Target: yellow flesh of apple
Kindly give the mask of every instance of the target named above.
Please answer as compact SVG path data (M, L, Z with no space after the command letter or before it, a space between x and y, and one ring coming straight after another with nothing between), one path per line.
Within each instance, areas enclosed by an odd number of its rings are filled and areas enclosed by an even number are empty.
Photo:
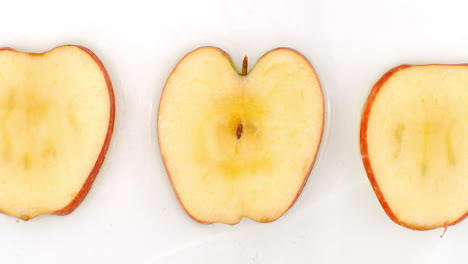
M406 68L394 74L383 86L377 96L371 110L367 131L369 155L373 172L382 193L396 217L408 225L419 227L443 226L461 218L468 210L468 66L454 66L432 65Z
M301 55L286 49L277 50L266 54L247 76L239 76L227 56L215 48L202 48L191 53L179 64L166 85L160 108L159 121L159 136L162 153L173 184L184 207L190 215L201 221L235 224L244 216L262 222L274 220L283 214L293 202L307 176L318 148L323 126L323 99L319 82L311 66ZM238 140L238 126L242 125L242 132Z
M0 51L0 210L19 218L28 219L44 213L50 213L63 208L75 198L89 175L100 153L108 129L110 105L108 90L103 74L94 60L84 51L76 47L67 46L55 49L43 55L35 55L9 51Z

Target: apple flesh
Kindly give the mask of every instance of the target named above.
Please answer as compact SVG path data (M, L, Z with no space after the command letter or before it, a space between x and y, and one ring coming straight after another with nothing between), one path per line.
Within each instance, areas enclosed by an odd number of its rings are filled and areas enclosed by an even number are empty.
M361 125L361 150L364 166L376 194L387 215L397 224L416 230L426 230L456 224L466 216L468 211L468 98L468 65L403 65L388 72L373 87L364 109Z
M194 220L204 223L218 222L236 225L244 216L259 222L270 222L280 217L292 206L303 188L314 162L321 140L324 122L324 99L317 75L308 60L296 51L285 48L275 49L264 55L247 75L247 62L245 58L242 74L238 74L228 54L218 48L204 47L191 52L181 60L168 79L161 98L158 119L158 134L161 153L173 187L184 209Z
M113 131L115 110L114 95L110 79L101 61L88 49L76 46L62 46L41 54L22 53L8 48L0 49L0 212L25 220L44 214L65 215L75 210L87 195L104 160Z

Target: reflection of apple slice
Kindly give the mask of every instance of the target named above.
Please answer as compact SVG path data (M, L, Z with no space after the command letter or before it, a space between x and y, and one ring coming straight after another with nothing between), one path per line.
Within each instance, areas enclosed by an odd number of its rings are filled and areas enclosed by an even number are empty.
M395 223L415 230L424 230L456 224L464 218L468 210L468 65L436 65L414 66L404 65L391 70L378 81L371 92L364 109L361 126L361 150L365 167L371 183L381 204L388 215Z
M181 60L167 81L160 103L158 122L159 143L164 162L174 188L181 203L187 212L194 220L205 223L216 222L236 224L245 216L259 222L270 222L280 217L294 203L305 183L314 162L320 142L324 123L324 102L321 88L314 69L303 56L294 50L282 48L271 51L264 55L247 76L247 60L244 58L243 75L238 75L228 54L217 48L206 47L195 50Z
M113 129L115 110L113 89L108 75L102 63L89 49L75 46L63 46L41 54L22 53L9 49L0 49L0 210L9 215L26 220L42 214L66 215L76 209L88 193L103 162L109 145Z

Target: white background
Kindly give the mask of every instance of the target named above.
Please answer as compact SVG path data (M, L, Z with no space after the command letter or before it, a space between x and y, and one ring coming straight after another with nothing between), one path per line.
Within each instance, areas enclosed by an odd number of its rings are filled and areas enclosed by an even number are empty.
M361 162L358 141L360 112L367 95L375 81L389 68L406 63L468 63L468 1L440 1L366 0L352 1L321 0L309 1L237 0L232 2L216 0L182 1L110 1L84 0L67 2L58 0L24 1L6 1L0 4L0 45L28 52L42 52L62 44L78 44L90 48L101 58L108 70L114 85L118 102L117 125L108 158L89 195L75 212L64 217L46 215L26 222L0 215L0 263L290 263L468 263L468 220L450 228L444 237L439 239L442 229L426 232L412 231L396 225L385 215L371 188ZM188 52L202 45L213 45L225 49L239 66L244 55L248 55L252 65L265 51L282 46L295 48L304 54L315 66L327 95L329 111L325 140L319 159L297 203L281 219L269 224L259 224L246 219L236 226L199 224L191 220L180 207L163 168L156 137L156 111L165 81L176 63Z

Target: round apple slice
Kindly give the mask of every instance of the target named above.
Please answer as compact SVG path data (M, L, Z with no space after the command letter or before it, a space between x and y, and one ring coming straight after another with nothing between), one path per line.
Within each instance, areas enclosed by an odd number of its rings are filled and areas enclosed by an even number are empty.
M66 215L75 210L87 195L104 160L113 131L115 110L114 95L110 79L102 63L89 49L76 46L62 46L41 54L22 53L9 49L0 49L0 212L25 220L44 214Z
M421 65L417 66L403 65L389 71L373 87L364 109L361 125L361 150L363 162L370 181L379 200L386 213L395 223L416 230L426 230L456 224L466 216L468 209L468 65Z
M268 222L276 220L290 208L300 193L307 179L314 162L321 140L324 123L324 99L317 75L308 60L296 51L284 48L272 50L263 56L247 75L247 59L245 58L241 75L236 71L228 54L218 48L206 47L191 52L181 60L168 79L161 98L158 119L158 134L161 153L170 179L177 195L186 212L195 220L204 223L218 222L236 225L244 216L259 222Z

